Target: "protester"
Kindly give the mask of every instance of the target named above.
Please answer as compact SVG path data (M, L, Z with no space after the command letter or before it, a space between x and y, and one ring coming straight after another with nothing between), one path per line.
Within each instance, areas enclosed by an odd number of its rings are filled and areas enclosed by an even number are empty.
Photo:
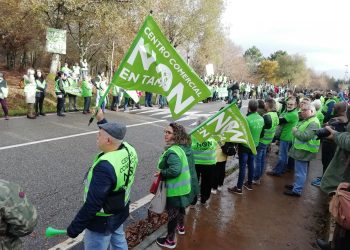
M179 234L185 234L184 227L184 222L185 208L190 204L193 197L189 196L191 192L191 175L188 157L186 155L186 150L191 156L191 150L188 146L191 140L189 136L182 125L176 123L172 123L165 127L164 134L164 138L166 145L164 153L161 156L158 162L159 173L166 184L166 194L167 198L166 203L166 209L168 216L167 235L164 237L159 237L156 241L158 245L168 248L176 248L176 240L175 233L177 227ZM192 160L192 169L193 167L193 158Z
M345 132L348 121L347 112L348 106L345 102L341 102L334 105L334 117L329 120L325 125L327 126L331 126L334 131L341 132ZM334 155L337 147L336 143L331 139L324 138L329 134L324 133L322 130L317 133L321 139L322 142L321 147L321 159L323 168L322 175L324 174ZM322 176L314 178L311 184L315 186L320 186Z
M73 74L67 78L68 87L66 90L68 97L68 106L69 112L74 112L79 111L77 107L77 96L78 82L75 80L77 79L75 73L71 73Z
M71 75L73 71L69 68L68 63L64 63L64 65L61 69L61 71L67 75L67 76L71 76Z
M84 103L83 114L87 114L90 113L90 109L92 93L92 89L93 87L91 81L91 77L89 76L85 76L83 77L82 86L82 95L84 99Z
M73 72L72 72L74 75L74 80L77 82L79 82L80 77L81 73L80 74L81 68L79 65L80 64L76 62L74 66L73 64Z
M333 114L333 108L336 102L332 93L333 92L327 92L325 100L325 102L322 108L322 112L324 116L324 123L328 122L331 118Z
M110 107L111 111L119 111L120 94L120 87L119 87L115 85L112 88L112 100L111 105Z
M8 89L7 82L5 78L3 73L0 72L0 101L4 114L5 120L9 120L7 102L6 100L8 95Z
M36 88L35 105L35 112L36 116L43 115L41 116L45 116L46 115L43 110L43 104L47 87L47 83L46 82L45 77L40 69L37 69L35 75Z
M66 93L64 89L64 86L67 85L67 75L64 73L60 71L59 73L58 71L55 81L55 92L57 99L57 115L62 117L66 115L62 113L64 108L65 97L64 96Z
M306 180L308 167L311 160L315 159L320 145L320 140L316 138L316 132L320 127L319 121L316 117L316 112L315 107L311 104L303 104L301 111L301 115L303 119L296 127L292 128L292 133L294 137L292 146L288 154L295 160L295 165L294 184L285 186L287 190L283 194L296 197L300 197Z
M321 181L321 190L329 195L335 192L338 186L341 182L345 182L350 183L350 123L347 124L345 132L338 132L334 130L328 126L324 127L331 133L326 139L334 141L337 147L335 153L324 174ZM335 250L348 250L350 243L350 231L343 228L336 222L335 230L333 235L332 244ZM322 249L331 249L329 243L319 239L318 238L317 243ZM350 120L350 112L348 108L347 115L347 119Z
M97 155L85 178L84 197L84 204L70 225L67 229L67 235L72 238L76 237L85 229L84 244L86 250L107 250L110 245L110 249L120 249L127 250L128 248L123 229L123 224L129 215L130 193L138 163L138 158L135 150L131 145L124 141L127 128L124 124L108 122L104 117L101 108L96 117L98 121L99 132L97 138L97 143L99 148L102 152Z
M192 135L192 149L194 154L195 164L198 179L200 182L200 201L202 205L206 205L207 200L210 198L211 190L214 176L213 174L215 170L217 160L216 156L216 152L217 142L213 138L209 138L209 139L203 142L197 141ZM197 126L206 120L206 117L199 117L196 122ZM194 206L197 202L197 196L192 203Z
M152 100L152 94L153 96L152 92L145 92L145 107L153 107Z
M217 160L216 165L214 172L214 175L211 193L213 194L217 194L217 191L221 191L224 182L225 174L225 169L228 155L224 154L221 148L225 143L224 141L218 141L216 149L216 156Z
M285 173L287 169L288 159L288 151L291 146L293 137L292 132L292 128L296 126L298 122L299 118L298 117L298 113L296 104L296 100L294 97L290 97L287 102L286 108L286 112L282 113L279 119L279 123L281 126L281 131L279 139L280 139L279 144L279 154L278 161L276 165L272 170L267 172L268 175L275 176L280 176Z
M274 137L279 121L278 116L276 110L276 103L274 99L268 99L265 103L265 109L267 113L263 116L264 122L264 126L260 136L259 144L257 148L256 163L254 171L254 175L253 182L255 184L260 184L262 176L265 170L265 164L266 152L268 147L272 141Z
M228 191L238 194L242 194L243 193L242 189L243 185L247 190L251 191L253 190L252 183L254 175L254 165L255 157L250 148L245 144L238 144L239 166L239 172L238 176L237 185L233 187L229 187ZM248 123L250 131L252 135L254 142L255 147L258 147L259 143L260 135L264 126L264 120L257 112L258 106L258 102L255 100L250 100L248 104L248 113L246 119ZM244 184L244 180L246 171L246 166L248 166L248 179Z
M27 118L30 119L36 119L36 115L34 113L34 108L36 92L36 83L35 78L34 76L35 72L32 68L28 69L27 74L23 76L25 87L24 86L24 91L26 99L27 107Z
M88 64L86 59L85 58L82 62L81 60L81 77L83 78L87 76L88 76Z
M34 206L29 202L25 193L21 187L17 184L0 179L0 245L0 249L7 250L7 249L16 250L23 249L22 244L20 238L32 233L37 223L37 212Z

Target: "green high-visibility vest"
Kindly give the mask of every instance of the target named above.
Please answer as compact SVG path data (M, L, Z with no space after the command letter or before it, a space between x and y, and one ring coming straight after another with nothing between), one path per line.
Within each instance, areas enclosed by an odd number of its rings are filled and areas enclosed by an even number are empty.
M113 192L118 192L121 188L125 188L125 199L124 202L125 205L130 201L130 195L131 187L134 181L136 169L138 164L138 160L136 152L134 148L130 144L123 142L124 147L118 150L102 154L102 153L98 154L95 159L92 167L90 167L84 187L84 201L85 203L89 188L90 184L93 177L93 171L95 167L99 162L104 160L109 162L113 167L116 175L117 181L116 185L113 190ZM130 158L130 171L129 182L127 186L125 187L125 181L126 181L129 169L129 156ZM111 216L111 214L104 213L102 208L101 211L96 213L97 216ZM124 148L126 147L128 151Z
M55 82L55 92L58 93L56 92L61 92L60 88L59 87L59 83L60 79L57 79Z
M327 100L323 106L322 109L322 111L324 114L327 113L328 109L328 105L333 102L333 103L337 102L332 98L331 99L327 99ZM333 110L332 113L333 115Z
M324 116L321 109L319 109L316 114L316 116L318 119L321 125L322 125L324 120Z
M83 80L82 83L82 96L85 97L91 97L92 95L92 85L87 80Z
M293 146L297 149L304 150L309 152L316 153L319 151L320 141L315 134L314 138L308 141L301 141L295 137L294 136L293 142ZM299 131L304 132L309 125L313 122L315 122L318 126L318 128L320 128L320 124L318 119L316 118L318 117L313 117L306 120L301 121L297 127Z
M39 87L45 89L46 85L46 81L44 80L42 83L41 81L37 79L36 82L37 87ZM41 90L37 89L35 90L38 92L43 92Z
M181 147L176 145L173 145L165 151L161 156L158 162L158 169L160 169L160 164L168 151L172 151L173 152L180 158L181 162L181 171L180 175L174 178L165 180L166 188L166 193L167 197L172 197L185 195L191 192L191 179L187 157L184 151Z
M198 141L193 137L192 138L192 144L191 146L193 151L195 162L195 164L206 165L211 165L216 164L217 160L216 155L216 151L217 143L214 139L210 138L208 140L201 143Z
M279 119L277 113L278 112L268 112L268 113L264 115L270 115L272 121L272 125L270 129L265 129L264 131L264 135L261 139L260 137L260 142L266 145L270 144L272 141L274 137L277 127L279 124Z
M250 114L246 117L253 139L256 148L258 146L259 142L260 135L264 125L264 119L256 112L251 114ZM249 146L245 145L243 146L247 147Z

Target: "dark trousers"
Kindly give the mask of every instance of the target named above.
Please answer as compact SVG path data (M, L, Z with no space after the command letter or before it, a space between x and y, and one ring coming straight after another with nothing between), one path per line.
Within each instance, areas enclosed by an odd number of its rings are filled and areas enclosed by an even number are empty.
M210 197L213 180L214 176L213 175L213 170L215 167L215 165L203 165L197 164L195 165L197 174L198 180L200 183L200 189L201 199L201 203L205 203Z
M176 208L170 207L168 209L167 207L168 221L167 230L168 228L167 239L168 239L172 241L175 239L175 233L177 225L182 226L184 225L184 219L186 212L185 213L185 208Z
M88 112L90 109L91 97L84 97L84 110L82 111Z
M57 114L61 114L63 112L64 106L65 98L57 98Z
M152 104L152 95L154 95L150 92L145 92L145 105L146 107L150 107L154 106Z
M7 103L6 99L1 99L0 97L0 103L1 105L5 116L8 116L8 110Z
M322 153L322 157L323 173L324 174L335 153L337 145L333 142L327 141L322 141L321 148Z
M43 104L45 96L44 93L40 93L40 95L37 94L35 104L35 113L38 114L38 113L42 114L43 112Z
M220 186L223 186L225 175L225 169L226 161L222 162L217 162L214 171L214 177L212 187L213 189L217 189L219 185Z
M114 109L118 108L119 102L119 96L113 96L112 102L110 108L112 110L116 110Z
M333 239L334 249L337 250L348 250L350 245L350 230L347 230L343 228L336 223Z

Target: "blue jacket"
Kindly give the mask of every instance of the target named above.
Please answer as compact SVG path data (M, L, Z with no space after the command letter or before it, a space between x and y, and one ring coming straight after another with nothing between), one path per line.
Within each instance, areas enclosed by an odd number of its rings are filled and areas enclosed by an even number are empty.
M100 233L112 233L129 217L129 205L121 209L119 213L111 216L96 216L96 213L100 211L108 194L116 187L117 179L113 166L107 161L101 161L95 166L86 200L70 225L67 229L67 235L72 238L76 237L85 229ZM102 124L108 121L105 119L97 123ZM99 155L102 156L103 152Z

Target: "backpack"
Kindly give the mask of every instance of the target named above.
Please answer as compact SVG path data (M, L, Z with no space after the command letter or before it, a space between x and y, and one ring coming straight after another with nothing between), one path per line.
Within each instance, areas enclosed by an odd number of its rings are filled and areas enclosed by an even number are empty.
M236 152L235 144L231 142L225 142L225 144L221 146L222 152L228 156L233 156L237 153Z
M350 230L350 183L342 182L344 183L340 183L335 193L335 194L332 198L329 206L329 210L332 215L335 219L336 222L342 227L347 230Z

